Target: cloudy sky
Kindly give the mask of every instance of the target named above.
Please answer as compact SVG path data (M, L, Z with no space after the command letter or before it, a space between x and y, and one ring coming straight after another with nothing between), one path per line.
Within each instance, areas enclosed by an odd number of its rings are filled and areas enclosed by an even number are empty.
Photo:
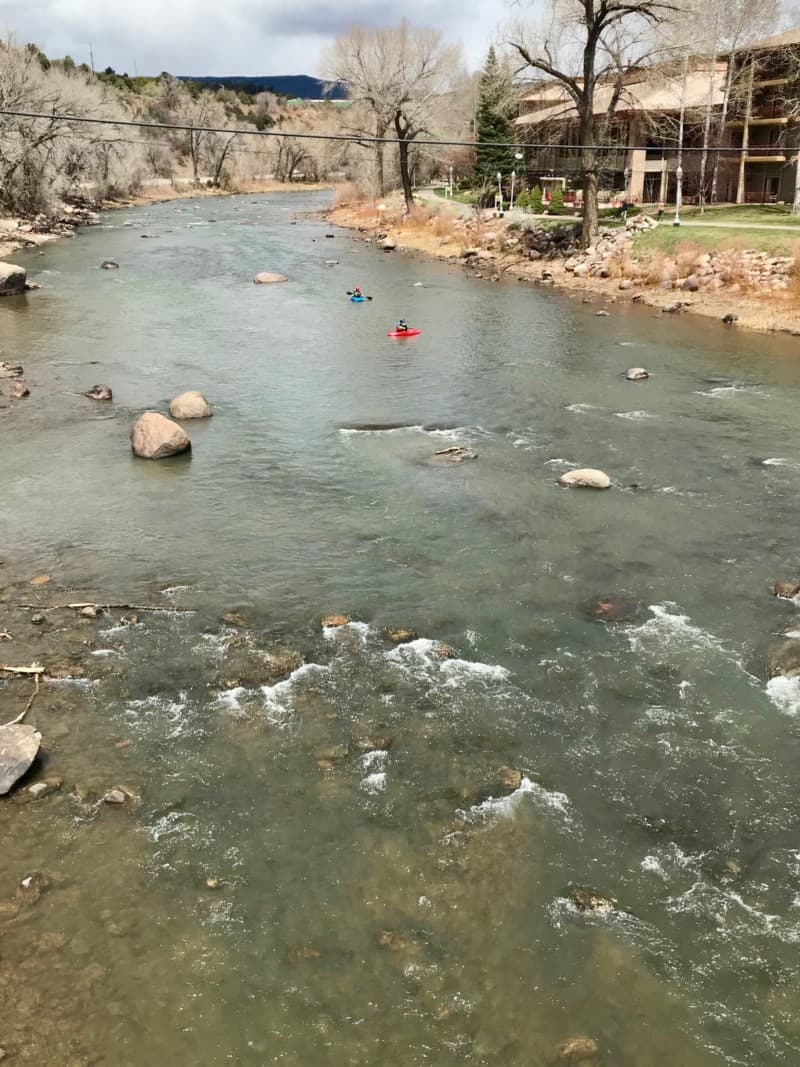
M411 23L441 28L451 40L463 43L469 67L478 67L499 23L507 17L506 0L409 0L402 6L391 0L151 0L0 0L0 30L18 43L36 42L51 57L72 56L77 62L88 61L91 42L96 68L110 65L122 73L156 74L165 69L175 74L202 75L316 74L321 47L354 22L370 26L394 25L403 14Z

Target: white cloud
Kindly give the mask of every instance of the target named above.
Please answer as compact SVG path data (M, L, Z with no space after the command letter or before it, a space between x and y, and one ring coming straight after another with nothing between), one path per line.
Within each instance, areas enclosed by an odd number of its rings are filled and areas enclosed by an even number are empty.
M261 75L268 74L316 73L321 48L346 27L356 22L373 26L393 25L403 14L411 23L441 28L450 40L463 43L469 65L477 68L507 10L503 0L463 0L459 5L433 0L409 0L402 9L392 0L298 0L290 4L283 0L136 0L132 4L121 0L0 0L0 30L22 44L32 40L53 58L69 54L78 62L88 61L91 44L96 67L112 66L120 72L154 74L166 69L177 74Z

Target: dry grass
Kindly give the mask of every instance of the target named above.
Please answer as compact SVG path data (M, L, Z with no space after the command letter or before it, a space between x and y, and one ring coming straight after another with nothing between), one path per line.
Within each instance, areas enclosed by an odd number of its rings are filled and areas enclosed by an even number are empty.
M364 191L357 183L351 182L346 182L335 186L334 190L333 207L335 208L347 206L351 206L365 202L368 198Z

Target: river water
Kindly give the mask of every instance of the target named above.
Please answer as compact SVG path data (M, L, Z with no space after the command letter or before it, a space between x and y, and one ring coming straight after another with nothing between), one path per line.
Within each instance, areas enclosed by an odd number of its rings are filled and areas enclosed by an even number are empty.
M50 883L36 904L0 923L0 1045L24 1063L133 1064L554 1064L564 1042L580 1036L597 1042L593 1065L640 1067L800 1063L800 834L800 682L766 678L765 649L797 616L797 605L770 596L773 579L797 577L800 367L795 339L742 334L714 323L618 304L605 319L575 298L468 278L457 267L382 254L303 215L324 200L281 195L178 203L113 213L74 240L18 257L44 289L0 306L0 351L24 363L32 397L0 411L0 542L6 562L0 629L20 629L2 653L10 663L61 640L84 670L53 683L28 717L43 733L43 773L63 776L62 790L30 803L20 790L0 802L0 902L34 869ZM131 458L127 434L138 413L188 388L206 392L215 417L190 425L192 456L152 464ZM76 624L56 610L38 630L19 618L17 602L61 603L79 597L163 608L120 626L120 611ZM595 622L586 602L611 593L642 603L640 618L617 626ZM555 479L570 466L600 466L614 482L607 493L560 490ZM452 444L473 448L479 459L448 468L429 464L431 454ZM392 342L385 333L401 315L423 331L414 341ZM578 888L617 903L581 912L570 895ZM123 782L140 800L104 805L104 791ZM79 395L97 381L113 386L112 406ZM287 285L253 287L258 269L285 272ZM383 627L413 627L418 639L394 647ZM0 706L17 711L15 678L0 687ZM325 631L319 621L329 612L345 612L351 624ZM652 378L632 385L620 372L644 364ZM374 300L354 307L344 293L356 283ZM52 582L32 594L27 581L42 571ZM121 270L97 269L110 256Z

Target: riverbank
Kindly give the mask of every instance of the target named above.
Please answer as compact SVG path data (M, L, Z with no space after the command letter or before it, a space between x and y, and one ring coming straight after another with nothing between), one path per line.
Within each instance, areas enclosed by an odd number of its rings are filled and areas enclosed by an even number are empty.
M81 226L99 225L102 212L129 207L145 206L185 199L225 198L240 195L262 195L280 192L307 193L323 191L330 187L323 183L283 183L271 180L246 182L233 190L192 184L188 182L154 184L144 187L134 196L110 200L96 200L86 197L75 198L62 204L56 216L39 215L29 218L14 216L0 216L0 262L22 249L33 249L61 239L73 237Z
M800 305L796 272L792 256L780 256L746 248L721 230L717 254L696 244L689 229L684 240L664 252L635 231L657 229L654 220L631 219L627 233L621 228L602 230L602 236L587 256L565 242L566 250L542 253L531 247L533 234L518 222L494 218L487 212L455 217L438 205L423 205L409 218L403 216L398 203L389 197L385 204L359 203L337 205L325 216L332 224L361 231L366 241L451 262L461 262L473 277L500 281L503 277L540 286L552 286L600 303L602 310L617 303L634 301L669 313L691 313L735 323L740 327L766 332L800 333ZM575 219L553 220L543 231L557 227L573 228ZM716 256L725 262L715 269Z

